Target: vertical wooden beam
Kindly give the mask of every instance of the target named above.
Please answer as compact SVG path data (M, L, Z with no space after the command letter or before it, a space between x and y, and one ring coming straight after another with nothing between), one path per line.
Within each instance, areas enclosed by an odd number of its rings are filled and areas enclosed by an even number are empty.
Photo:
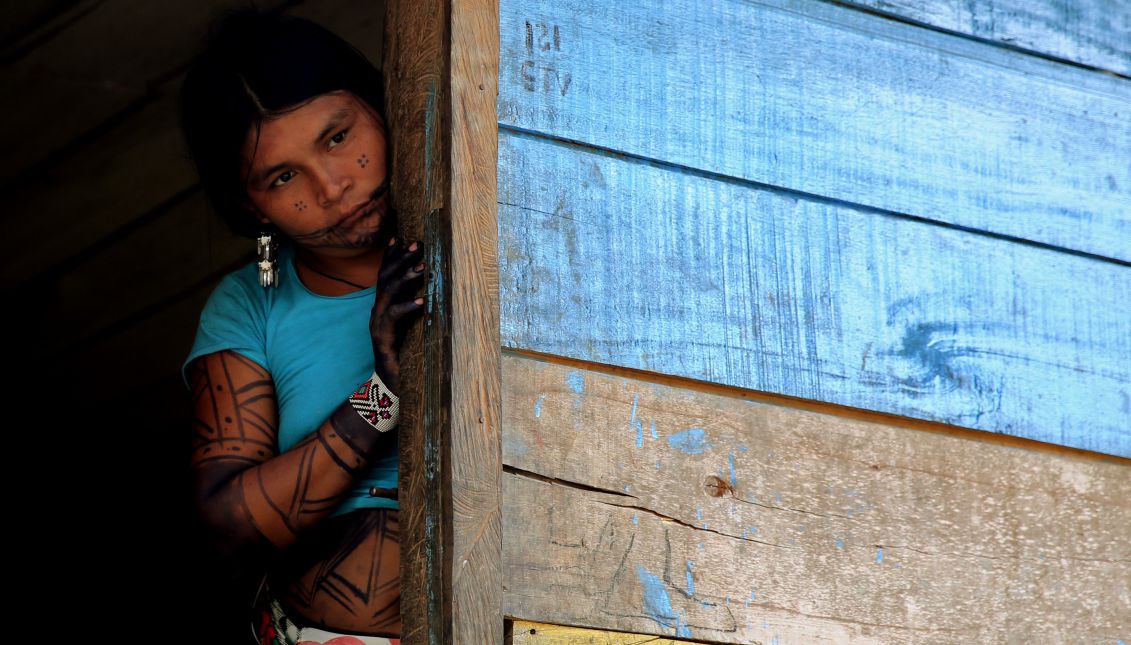
M425 324L417 327L402 351L402 377L406 383L400 432L400 495L402 538L402 639L406 644L499 643L504 638L501 605L501 385L496 213L497 125L496 109L499 45L498 0L391 0L387 3L385 66L388 115L392 132L392 190L404 237L424 240L425 255L433 276L427 295Z

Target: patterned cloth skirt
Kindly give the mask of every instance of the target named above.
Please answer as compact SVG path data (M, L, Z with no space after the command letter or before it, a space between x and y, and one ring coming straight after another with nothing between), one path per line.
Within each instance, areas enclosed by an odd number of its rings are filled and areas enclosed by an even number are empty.
M255 602L256 624L251 625L258 645L400 645L400 639L383 637L358 635L335 632L313 627L300 627L287 615L264 581Z

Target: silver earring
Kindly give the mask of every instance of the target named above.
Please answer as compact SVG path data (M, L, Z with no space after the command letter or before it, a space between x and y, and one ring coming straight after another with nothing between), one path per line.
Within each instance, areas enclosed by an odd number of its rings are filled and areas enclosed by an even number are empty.
M278 287L279 275L277 256L278 245L273 232L264 231L260 233L257 241L258 255L259 282L262 288Z

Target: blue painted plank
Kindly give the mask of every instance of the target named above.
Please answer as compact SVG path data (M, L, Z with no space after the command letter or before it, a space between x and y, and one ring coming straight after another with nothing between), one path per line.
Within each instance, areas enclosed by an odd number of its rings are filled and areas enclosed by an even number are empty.
M1131 76L1131 4L1123 0L853 0L839 4L855 5L889 15L1098 68Z
M499 235L502 345L943 422L1131 458L1131 268L1106 261L753 185L731 181L501 129L499 145Z
M506 0L501 3L500 122L505 125L690 168L1129 262L1131 247L1131 81L835 5L787 0L709 0L675 3L652 0L624 3L602 0L564 5L543 0Z

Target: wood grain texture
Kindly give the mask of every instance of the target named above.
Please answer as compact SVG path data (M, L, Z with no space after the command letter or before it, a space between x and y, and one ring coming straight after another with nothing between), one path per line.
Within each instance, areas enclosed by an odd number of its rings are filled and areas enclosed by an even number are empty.
M847 1L837 0L838 4L859 6L885 14L939 28L1127 75L1131 75L1131 5L1121 0L855 0Z
M505 131L500 136L500 258L503 346L886 412L1131 457L1131 271L1116 264L764 188L596 152L583 147Z
M409 644L438 645L450 642L450 622L450 524L444 502L450 483L443 432L450 427L450 384L441 377L449 365L450 303L445 285L451 273L446 235L437 229L437 213L444 203L444 187L448 171L444 143L449 129L444 108L448 91L444 64L448 49L446 1L414 2L393 0L386 3L384 52L387 112L392 133L391 195L398 214L401 235L423 242L433 287L427 298L426 326L414 326L405 339L401 355L402 378L405 385L401 401L399 484L401 505L402 547L401 578L402 641Z
M730 643L948 643L1114 642L1131 634L1131 460L1048 451L1039 444L1010 445L807 411L745 399L740 391L725 395L547 362L504 354L504 512L505 612L513 618Z
M501 442L501 383L497 195L498 138L497 109L499 54L499 0L452 0L450 69L451 151L450 195L447 208L451 238L451 273L444 277L452 303L450 366L453 417L450 430L451 504L448 511L452 527L452 643L501 643L503 635L502 593Z
M513 622L513 638L507 645L643 645L678 645L691 642L623 632L615 632L603 630L596 630L520 620Z
M1019 52L821 2L789 0L714 0L672 6L658 0L625 4L604 0L563 6L537 0L507 0L501 6L502 56L499 109L500 124L664 163L946 223L1131 262L1131 80L1029 56Z
M402 523L407 519L402 564L402 606L405 643L499 643L504 636L501 607L500 420L501 392L496 220L498 9L494 0L408 2L396 0L388 4L386 44L387 80L394 145L393 187L405 234L422 240L433 277L428 291L421 354L403 363L420 385L419 414L401 424L401 477Z

